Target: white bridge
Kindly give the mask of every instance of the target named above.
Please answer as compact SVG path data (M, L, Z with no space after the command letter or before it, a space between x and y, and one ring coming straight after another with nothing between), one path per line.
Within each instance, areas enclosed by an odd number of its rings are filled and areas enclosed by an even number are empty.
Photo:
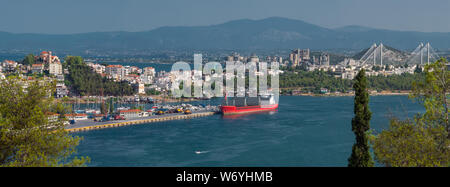
M410 56L406 62L409 64L418 64L423 65L424 61L428 64L435 61L439 59L439 56L434 50L428 42L425 46L423 43L420 43L418 47L412 52L411 51ZM387 50L381 42L378 46L375 42L359 60L360 64L360 65L364 65L369 64L375 65L379 64L379 65L383 66L383 60L385 51Z

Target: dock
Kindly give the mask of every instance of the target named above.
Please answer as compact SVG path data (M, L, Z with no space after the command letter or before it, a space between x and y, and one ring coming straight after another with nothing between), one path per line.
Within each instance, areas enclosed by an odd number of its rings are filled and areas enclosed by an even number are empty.
M65 130L69 132L76 132L94 130L108 128L127 126L131 125L144 124L150 123L167 121L174 120L178 120L195 118L213 115L217 113L209 111L210 112L200 112L189 114L184 114L180 113L176 114L156 115L151 116L132 119L119 121L96 122L90 121L92 120L78 121L76 124L68 126Z

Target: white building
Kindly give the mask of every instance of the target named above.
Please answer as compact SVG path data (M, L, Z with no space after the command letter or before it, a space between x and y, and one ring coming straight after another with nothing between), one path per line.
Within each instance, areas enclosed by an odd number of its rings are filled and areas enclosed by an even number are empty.
M62 66L60 62L53 62L49 64L49 73L52 75L62 75L63 73Z
M126 74L127 76L126 69L121 65L109 65L105 68L105 72L108 78L116 80L116 81L120 81L125 78Z
M62 98L68 96L69 91L68 91L67 87L63 84L62 83L58 83L56 86L56 98Z

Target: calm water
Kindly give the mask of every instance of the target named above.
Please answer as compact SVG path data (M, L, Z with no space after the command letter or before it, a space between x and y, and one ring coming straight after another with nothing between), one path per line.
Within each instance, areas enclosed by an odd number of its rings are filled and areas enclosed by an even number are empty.
M319 97L281 96L279 110L275 113L249 115L232 119L224 119L220 114L203 118L155 123L75 133L85 138L78 148L78 155L89 156L92 160L89 166L346 166L354 140L354 136L351 130L351 122L353 107L353 97ZM413 103L405 96L373 96L370 105L373 114L371 124L376 131L388 126L388 114L393 114L403 117L410 116L424 110L419 104Z

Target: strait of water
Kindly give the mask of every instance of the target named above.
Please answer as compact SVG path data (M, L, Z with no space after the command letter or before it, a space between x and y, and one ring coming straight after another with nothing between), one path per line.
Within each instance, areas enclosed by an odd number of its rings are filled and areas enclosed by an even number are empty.
M220 114L201 118L153 123L75 133L73 134L84 138L79 145L77 156L89 156L92 160L89 166L346 166L354 140L354 136L351 130L351 120L353 116L353 97L319 97L297 96L281 96L278 111L270 113L246 115L234 118L223 118ZM418 103L414 103L405 96L371 96L370 101L370 107L372 113L371 127L377 131L387 128L390 114L396 115L401 118L410 117L425 110Z

